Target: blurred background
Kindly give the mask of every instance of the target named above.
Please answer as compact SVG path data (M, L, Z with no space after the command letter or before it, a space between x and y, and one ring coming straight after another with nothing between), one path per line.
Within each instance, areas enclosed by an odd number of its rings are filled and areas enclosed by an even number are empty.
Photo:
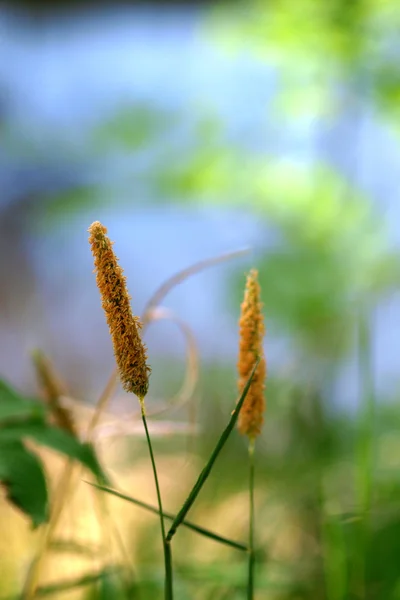
M246 273L253 266L259 270L267 329L266 351L269 367L266 426L258 445L258 540L260 548L257 598L338 600L348 598L400 599L400 518L396 509L400 488L400 451L398 433L400 236L399 171L400 74L399 47L400 5L396 0L252 0L220 3L126 2L2 2L0 5L0 375L27 394L37 394L31 351L39 347L50 357L74 398L93 405L113 368L112 350L94 279L87 229L95 219L105 224L127 276L134 312L140 315L149 297L166 278L200 260L245 248L249 251L199 273L175 288L162 304L190 325L200 358L200 378L188 406L166 415L168 434L155 421L156 449L162 460L167 508L175 512L227 419L236 395L237 324ZM187 534L186 544L177 542L178 598L242 598L246 561L231 550L207 549ZM232 438L194 512L198 520L234 537L246 539L246 441ZM185 340L172 322L154 323L146 336L153 370L149 404L165 401L176 392L185 371ZM132 481L125 483L133 495L155 502L141 432L120 440L122 450L107 438L100 445L118 481L132 471ZM146 528L158 525L135 508L123 505L125 519L138 517L130 531L141 598L157 597L162 563L156 535L138 552ZM14 515L9 539L20 539L8 564L5 591L10 594L21 579L36 539L20 515ZM119 391L112 410L119 411L131 402ZM115 598L117 593L92 588L90 597Z

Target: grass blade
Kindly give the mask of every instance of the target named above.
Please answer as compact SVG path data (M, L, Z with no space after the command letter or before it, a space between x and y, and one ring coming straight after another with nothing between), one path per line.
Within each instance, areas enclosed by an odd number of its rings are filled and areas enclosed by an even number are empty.
M219 535L211 531L186 520L185 519L181 525L213 540L242 551L248 551L248 547L244 544ZM155 514L159 514L159 510L154 506L107 487L96 484L95 483L87 482L94 487L115 496L132 503L146 510ZM163 511L163 517L172 521L176 518L174 514Z
M219 439L207 463L183 505L174 520L165 539L170 541L185 518L188 512L195 501L200 491L208 477L217 458L229 437L236 423L240 411L249 389L256 370L261 359L258 357L248 380L240 398L235 408L232 413L228 424Z

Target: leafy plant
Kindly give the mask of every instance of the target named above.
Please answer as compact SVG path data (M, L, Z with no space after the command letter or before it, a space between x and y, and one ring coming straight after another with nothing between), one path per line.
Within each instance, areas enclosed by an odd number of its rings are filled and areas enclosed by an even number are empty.
M49 519L49 503L48 492L43 464L39 456L26 446L26 441L32 441L56 451L73 460L77 461L94 474L100 484L108 481L93 448L90 444L83 443L60 428L48 424L48 415L44 404L36 400L23 397L6 382L0 380L0 480L7 490L7 494L10 501L30 518L35 528Z

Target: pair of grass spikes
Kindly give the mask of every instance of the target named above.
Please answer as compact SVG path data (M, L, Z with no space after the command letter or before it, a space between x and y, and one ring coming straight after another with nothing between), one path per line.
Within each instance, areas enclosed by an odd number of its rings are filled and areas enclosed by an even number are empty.
M97 282L113 345L117 368L109 383L111 388L117 372L125 390L136 395L139 399L141 415L148 445L157 495L158 508L149 505L109 487L94 485L99 489L136 504L159 515L165 564L165 600L173 600L173 578L171 542L178 528L182 525L223 544L248 552L248 568L247 599L253 600L254 593L254 443L261 430L265 405L264 396L266 365L263 349L264 326L260 298L260 287L257 280L257 271L252 270L247 278L244 300L241 307L239 356L238 365L240 398L208 461L179 512L176 516L164 512L153 450L146 419L145 397L149 386L149 377L151 370L147 362L147 350L142 340L141 333L142 326L147 326L156 307L169 290L188 276L201 269L238 253L234 253L206 261L179 273L158 290L147 306L142 323L132 312L125 277L114 252L105 227L97 221L90 226L90 242L93 255ZM239 432L249 437L249 541L247 545L223 537L186 520L186 516L207 479L218 456L237 423ZM89 432L93 430L110 392L109 388L99 403L95 414L89 426ZM167 533L164 519L170 519L172 523Z
M249 600L254 597L254 439L260 432L263 419L266 366L263 348L264 325L261 309L259 285L257 279L257 272L253 270L248 276L244 301L241 308L239 360L238 362L240 398L225 429L219 439L208 461L180 510L173 520L167 533L155 459L146 419L145 399L149 386L149 375L151 370L147 362L147 351L140 334L142 325L138 317L133 315L125 277L112 247L112 243L107 236L107 229L97 220L89 228L91 249L93 255L97 282L113 345L120 378L124 389L138 397L152 465L157 496L165 564L165 600L173 600L173 578L171 542L178 528L183 522L208 477L217 458L238 420L239 431L249 437L249 480L250 504L248 594Z

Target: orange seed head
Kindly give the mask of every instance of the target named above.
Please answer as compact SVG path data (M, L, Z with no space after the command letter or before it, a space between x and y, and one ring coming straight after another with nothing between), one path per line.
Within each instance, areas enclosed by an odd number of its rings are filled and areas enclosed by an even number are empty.
M97 220L89 228L90 235L89 239L94 260L97 284L102 298L102 303L113 344L114 352L122 384L125 390L138 396L143 408L143 400L148 391L150 368L147 364L147 351L140 335L141 323L138 317L133 315L130 303L130 297L127 291L126 278L115 254L112 248L113 244L107 236L107 229Z
M261 358L238 418L238 428L241 434L246 435L252 440L260 434L264 418L265 404L264 394L266 374L266 362L263 347L263 339L265 332L264 321L262 313L262 305L260 299L260 286L258 282L258 272L254 268L247 277L244 300L241 306L241 314L239 322L240 332L238 367L239 378L238 383L239 393L242 393L257 358Z
M32 358L38 381L41 387L44 398L50 410L53 421L56 425L76 438L78 437L78 432L72 411L65 407L62 403L61 398L65 393L62 385L54 370L53 365L43 352L37 350L33 352Z

